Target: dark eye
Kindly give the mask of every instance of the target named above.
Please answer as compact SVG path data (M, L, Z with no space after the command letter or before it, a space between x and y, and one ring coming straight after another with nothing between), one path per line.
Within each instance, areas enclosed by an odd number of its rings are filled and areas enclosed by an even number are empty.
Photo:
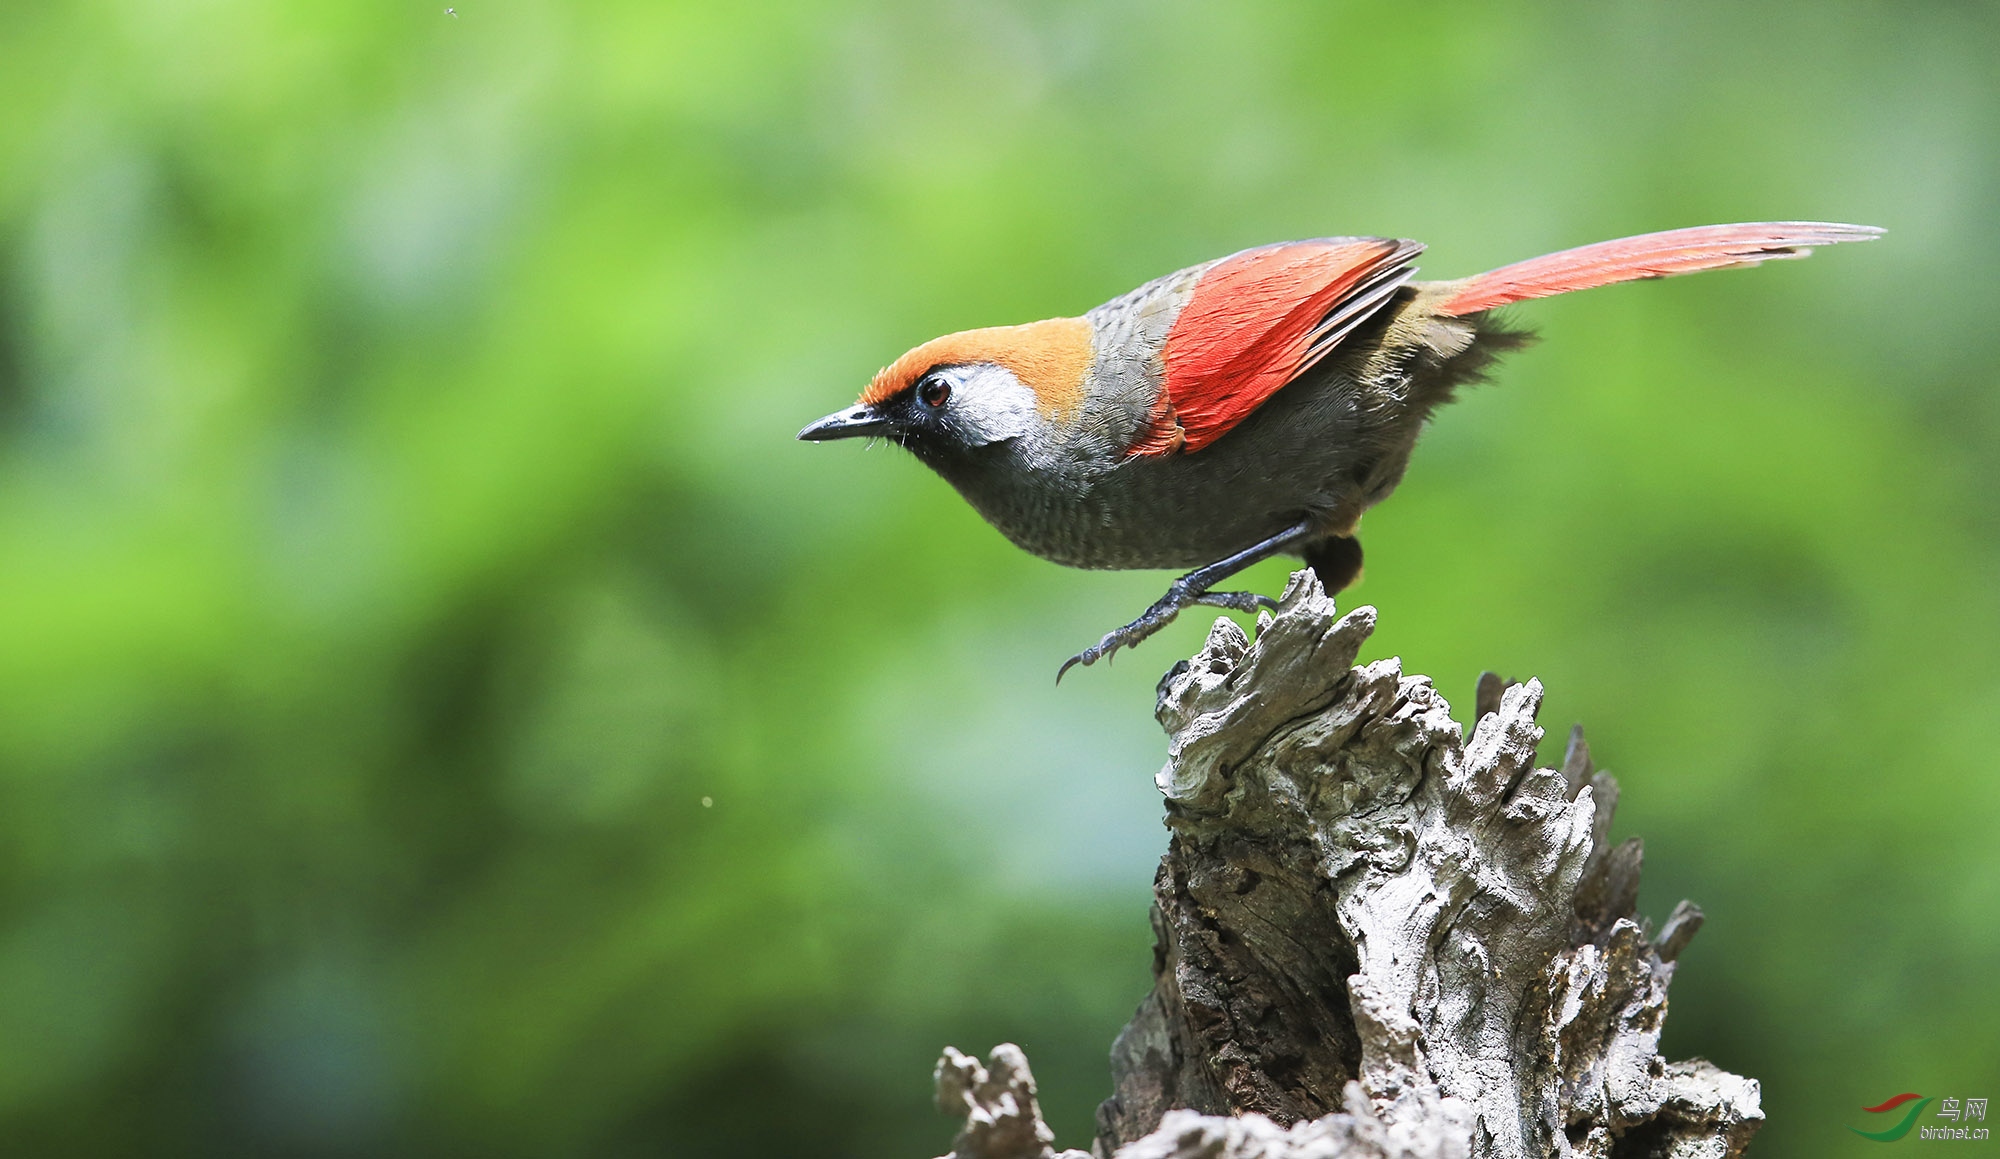
M952 385L941 377L932 376L924 379L917 388L918 399L927 407L935 409L944 405L949 399Z

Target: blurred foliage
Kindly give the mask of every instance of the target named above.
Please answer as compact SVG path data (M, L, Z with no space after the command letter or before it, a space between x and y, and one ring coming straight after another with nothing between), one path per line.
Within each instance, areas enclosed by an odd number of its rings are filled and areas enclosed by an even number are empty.
M1685 959L1667 1044L1764 1080L1769 1157L1866 1152L1845 1125L1888 1093L2000 1094L2000 503L2000 229L2000 9L1988 3L1000 3L740 4L102 2L0 7L0 1132L10 1154L935 1155L950 1135L927 1101L936 1050L1024 1043L1066 1144L1086 1139L1110 1040L1148 985L1147 887L1159 848L1153 678L1201 638L1200 616L1117 665L1051 685L1056 662L1157 595L1164 575L1070 573L1019 554L899 452L790 441L903 348L943 331L1079 311L1160 272L1268 240L1356 232L1424 238L1432 276L1455 276L1574 243L1699 222L1804 217L1884 224L1888 239L1766 269L1609 290L1521 308L1547 339L1438 420L1398 497L1369 518L1363 599L1383 609L1374 645L1466 703L1481 667L1546 680L1551 733L1580 718L1628 791L1619 829L1649 839L1648 912L1694 896L1712 919Z

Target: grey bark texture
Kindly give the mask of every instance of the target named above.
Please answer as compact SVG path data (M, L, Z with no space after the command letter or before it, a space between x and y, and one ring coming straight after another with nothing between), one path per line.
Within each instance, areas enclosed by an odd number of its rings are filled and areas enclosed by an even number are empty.
M1459 1159L1719 1157L1739 1155L1762 1120L1758 1085L1699 1060L1669 1064L1657 1052L1675 960L1702 921L1699 909L1682 901L1656 937L1635 912L1642 846L1606 841L1618 785L1593 767L1579 728L1560 769L1534 767L1542 686L1481 678L1469 737L1427 677L1403 675L1395 658L1352 666L1376 619L1368 606L1340 616L1309 570L1293 574L1275 615L1261 614L1255 642L1230 620L1218 620L1200 653L1161 681L1157 715L1170 737L1169 760L1158 776L1171 837L1155 881L1155 987L1112 1048L1113 1095L1099 1109L1098 1159ZM999 1047L990 1073L954 1050L938 1065L939 1106L968 1117L954 1159L1057 1159L1019 1048Z

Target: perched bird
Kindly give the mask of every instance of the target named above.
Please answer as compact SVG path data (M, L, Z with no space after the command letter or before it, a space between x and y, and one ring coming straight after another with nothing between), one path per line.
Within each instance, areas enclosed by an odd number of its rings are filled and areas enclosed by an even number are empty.
M808 442L877 435L906 447L952 486L1015 545L1060 564L1097 569L1192 568L1138 618L1067 661L1057 675L1138 643L1195 603L1247 611L1274 604L1267 596L1209 589L1247 566L1281 553L1301 556L1331 593L1351 583L1362 567L1357 521L1397 487L1424 422L1459 386L1481 379L1495 357L1529 339L1489 313L1511 303L1614 283L1808 256L1812 246L1873 239L1881 229L1809 221L1695 227L1626 238L1555 253L1455 281L1415 282L1418 242L1374 237L1327 238L1267 245L1176 271L1076 317L965 331L924 342L878 373L854 405L813 423L797 435Z

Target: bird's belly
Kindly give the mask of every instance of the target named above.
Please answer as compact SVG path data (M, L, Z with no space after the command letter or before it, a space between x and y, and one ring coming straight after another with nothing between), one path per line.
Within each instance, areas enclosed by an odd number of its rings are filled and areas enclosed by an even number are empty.
M989 517L989 521L1019 547L1058 564L1087 569L1190 569L1224 558L1289 526L1292 521L1271 519L1249 521L1237 516L1219 524L1187 519L1170 504L1149 504L1107 512L1086 501L1071 505L1067 511L1052 511L1040 518L1020 521Z
M1177 473L1134 462L1079 487L1011 488L999 496L961 489L979 512L1018 547L1062 565L1092 569L1190 569L1220 560L1294 526L1302 517L1337 523L1336 504L1324 501L1329 489L1283 478L1218 476L1212 471Z

